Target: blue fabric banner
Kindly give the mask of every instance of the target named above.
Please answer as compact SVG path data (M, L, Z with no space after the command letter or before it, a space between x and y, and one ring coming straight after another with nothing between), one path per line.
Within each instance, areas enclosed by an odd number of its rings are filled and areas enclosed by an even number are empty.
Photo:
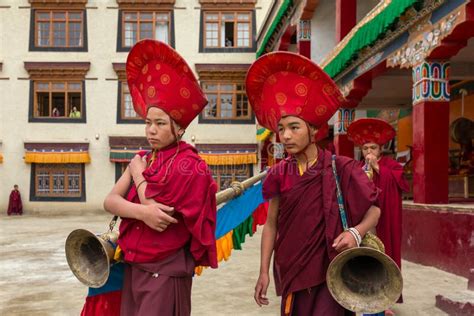
M264 202L262 194L262 181L244 191L242 195L230 201L217 211L217 215L216 234L215 232L216 240L223 236L235 228L247 219L260 204Z

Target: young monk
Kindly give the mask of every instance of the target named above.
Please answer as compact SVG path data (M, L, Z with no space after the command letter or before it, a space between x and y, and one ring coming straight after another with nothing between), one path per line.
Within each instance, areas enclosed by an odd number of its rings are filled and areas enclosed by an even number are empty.
M271 168L263 185L263 197L269 200L268 217L262 235L260 273L255 289L254 298L259 306L270 304L265 295L270 282L269 269L271 257L274 252L274 277L277 293L282 296L281 315L344 315L345 309L332 298L326 285L326 273L329 263L339 252L358 246L357 238L362 237L377 224L381 211L375 204L377 197L377 190L355 161L345 157L336 157L336 166L346 204L346 211L351 231L343 231L337 202L336 185L331 166L332 156L330 152L318 148L314 141L318 129L325 124L338 108L343 98L334 82L312 61L302 56L287 52L275 52L262 56L250 67L246 81L247 94L260 124L278 134L289 156Z
M401 269L401 249L402 227L402 191L409 192L409 186L403 175L403 167L397 162L389 157L383 155L382 150L382 146L392 139L393 139L396 133L392 126L383 120L364 118L355 121L349 125L348 132L348 136L355 144L361 148L363 159L361 164L367 167L373 176L372 180L376 186L381 190L379 197L379 204L381 211L381 216L376 228L377 236L383 241L385 248L385 253L393 259Z
M123 253L123 258L126 264L121 307L121 315L191 315L191 289L193 272L196 265L217 267L215 239L216 204L215 196L217 188L204 161L200 159L195 148L180 140L185 129L204 107L208 103L191 70L182 57L166 44L152 40L143 40L135 45L129 53L126 66L127 79L135 111L146 120L146 136L152 148L152 152L142 153L134 158L125 172L104 201L104 206L107 211L122 218L118 243Z

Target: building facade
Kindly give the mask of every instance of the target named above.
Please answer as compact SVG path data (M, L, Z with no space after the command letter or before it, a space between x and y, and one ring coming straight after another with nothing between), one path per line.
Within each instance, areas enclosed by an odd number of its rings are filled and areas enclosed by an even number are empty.
M77 212L102 209L103 200L128 162L138 150L147 150L143 121L135 115L126 83L125 64L128 51L139 39L150 38L159 39L171 45L186 59L198 78L209 100L209 104L201 114L187 129L184 140L196 146L204 159L208 162L221 189L229 185L231 181L245 179L257 171L257 149L255 119L245 94L244 80L247 69L255 59L256 35L271 1L253 0L61 0L0 0L0 153L2 159L0 165L0 208L6 210L10 191L14 184L20 185L25 213Z

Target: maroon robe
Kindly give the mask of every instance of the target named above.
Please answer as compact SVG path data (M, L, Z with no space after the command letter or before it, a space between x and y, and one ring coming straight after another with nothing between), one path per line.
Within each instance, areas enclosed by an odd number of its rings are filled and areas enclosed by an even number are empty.
M145 194L147 198L152 198L158 202L175 208L174 216L179 222L175 224L170 224L164 232L159 232L150 228L142 221L126 218L122 219L118 243L123 251L125 262L130 265L126 267L121 311L123 315L190 315L192 274L196 265L217 267L217 255L215 241L216 209L216 185L204 161L198 156L195 148L183 142L179 142L179 152L176 143L157 152L155 161L142 173L147 182ZM135 186L132 187L126 199L135 203L140 203ZM147 154L147 161L151 160L151 154Z
M14 189L15 190L12 190L10 195L9 198L9 202L7 212L8 215L22 215L22 205L21 196L19 191Z
M409 185L403 175L403 167L396 161L388 157L383 156L378 162L379 166L379 173L374 172L373 181L376 186L381 190L379 197L379 205L381 209L381 215L376 228L377 236L383 241L385 248L385 253L389 256L401 267L401 249L402 227L402 191L409 192Z
M287 296L292 293L295 297L292 304L293 314L297 311L305 311L304 315L323 315L323 311L336 311L335 315L344 315L344 310L329 296L325 295L327 291L325 281L326 273L329 263L337 254L332 245L334 240L343 230L338 207L336 193L336 186L331 164L331 153L320 148L318 162L307 170L303 175L299 176L296 160L291 157L284 160L271 168L268 175L263 184L263 194L265 199L270 199L276 196L280 197L279 211L277 229L277 237L275 242L274 275L277 295L282 295L282 313L283 315ZM369 180L356 161L345 157L337 157L336 164L344 197L348 222L349 226L355 226L362 220L367 210L376 203L378 192L373 183ZM310 305L300 296L313 292L312 299L318 302Z

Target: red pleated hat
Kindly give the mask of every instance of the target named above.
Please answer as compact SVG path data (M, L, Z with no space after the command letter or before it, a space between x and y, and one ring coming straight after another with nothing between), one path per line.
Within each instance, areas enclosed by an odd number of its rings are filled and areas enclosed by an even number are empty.
M145 118L149 107L157 107L163 110L177 123L183 128L186 128L191 122L202 110L208 102L199 85L192 71L184 59L172 48L163 42L148 39L137 42L131 50L127 59L126 66L127 80L135 111L143 118Z
M286 116L296 116L317 127L327 122L337 110L344 99L339 89L332 79L318 66L308 58L291 52L272 52L261 57L253 63L248 72L246 79L246 88L250 103L260 124L268 129L277 132L280 119Z
M364 118L353 121L349 126L347 134L350 140L354 142L356 145L361 146L367 143L375 143L381 145L383 145L395 137L396 133L394 129L390 124L385 121L380 119L368 118Z

